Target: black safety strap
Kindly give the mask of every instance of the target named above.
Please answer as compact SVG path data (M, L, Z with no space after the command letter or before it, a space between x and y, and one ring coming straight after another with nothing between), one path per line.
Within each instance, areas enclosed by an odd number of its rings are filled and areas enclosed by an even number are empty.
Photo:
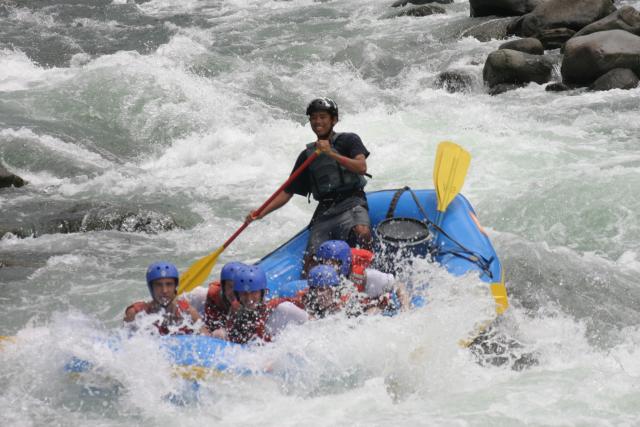
M386 219L393 218L395 213L395 210L397 206L397 204L400 198L405 191L409 190L411 189L407 186L397 190L391 200L388 210L387 209ZM425 217L426 219L426 214Z
M463 251L456 251L452 250L446 251L442 251L435 247L432 255L438 255L451 254L458 257L463 258L477 265L493 280L493 275L490 270L490 265L494 259L493 257L488 260L481 255L468 249L449 235L440 227L428 219L425 211L418 199L414 191L407 186L403 190L408 190L417 206L423 216L426 223L430 225L449 240L460 248Z

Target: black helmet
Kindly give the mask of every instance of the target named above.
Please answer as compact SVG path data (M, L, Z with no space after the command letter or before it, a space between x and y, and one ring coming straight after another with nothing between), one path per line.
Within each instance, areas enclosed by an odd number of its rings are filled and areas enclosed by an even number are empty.
M329 98L324 97L312 100L308 105L306 111L306 115L310 116L312 113L320 111L325 111L334 117L338 117L338 106L333 100Z

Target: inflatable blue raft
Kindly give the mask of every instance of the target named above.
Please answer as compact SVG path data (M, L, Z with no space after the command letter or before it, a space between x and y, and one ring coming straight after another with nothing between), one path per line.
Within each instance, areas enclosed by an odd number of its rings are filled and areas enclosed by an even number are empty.
M465 197L459 194L451 202L439 227L435 225L437 199L435 190L412 190L406 187L398 190L387 190L367 193L369 211L376 249L376 258L384 260L384 254L397 256L399 251L409 257L428 257L445 268L452 274L458 276L475 272L481 280L487 283L495 300L497 315L501 314L508 308L508 302L503 270L498 257L488 237L479 222L472 207ZM238 345L203 336L186 335L162 338L162 346L182 376L190 378L201 378L208 375L216 375L229 369L227 350ZM306 281L301 280L304 251L307 245L309 230L306 228L257 263L266 271L270 297L292 295L306 286ZM68 372L84 372L91 368L90 362L74 359L65 366ZM414 305L421 306L419 299L413 299ZM230 368L236 372L238 368Z

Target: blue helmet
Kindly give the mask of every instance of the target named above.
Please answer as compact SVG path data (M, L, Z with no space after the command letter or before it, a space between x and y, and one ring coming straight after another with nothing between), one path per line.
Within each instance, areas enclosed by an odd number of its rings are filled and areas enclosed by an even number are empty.
M316 258L321 262L333 260L340 262L339 272L342 276L346 277L350 274L352 259L351 249L345 240L328 240L321 244L316 253Z
M260 290L267 290L267 280L265 272L258 266L244 266L238 270L234 278L233 288L234 292L252 292Z
M333 267L326 265L318 265L311 269L308 276L308 283L310 288L327 287L331 287L340 285L340 279L337 273Z
M174 278L176 281L176 287L179 283L179 273L177 267L173 264L163 261L158 261L160 262L155 262L149 265L146 274L147 285L150 293L153 298L152 285L151 285L153 281L162 278Z
M235 261L226 263L223 267L220 274L220 281L222 282L226 280L234 280L235 276L241 267L246 267L246 264Z

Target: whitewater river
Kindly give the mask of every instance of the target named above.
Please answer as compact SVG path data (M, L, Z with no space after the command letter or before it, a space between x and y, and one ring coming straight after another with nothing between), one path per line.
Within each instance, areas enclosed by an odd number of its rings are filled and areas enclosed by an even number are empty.
M550 93L536 84L495 97L486 94L481 77L485 57L502 42L459 37L471 24L468 2L455 1L442 16L384 19L393 0L312 1L234 0L70 1L43 0L0 3L0 162L30 183L21 189L0 189L0 335L17 335L17 342L0 350L0 426L406 425L637 425L640 421L640 146L640 89L627 91ZM438 141L453 140L471 152L472 162L463 191L476 209L505 266L511 306L499 328L538 361L524 370L511 370L511 364L483 366L457 342L493 308L485 286L473 277L454 279L433 266L417 264L415 276L427 275L429 308L391 318L331 319L287 330L273 346L238 356L257 366L271 365L270 376L216 378L202 385L198 397L180 405L166 397L185 388L184 381L173 376L152 339L139 337L116 354L94 340L118 332L125 306L147 296L144 274L147 264L160 258L174 261L181 269L218 247L287 176L302 145L314 139L303 112L309 99L325 95L336 99L342 113L337 130L357 132L369 150L370 190L401 187L432 188L432 167ZM214 273L227 260L257 260L307 224L314 206L298 196L289 205L246 230L222 256ZM451 93L434 87L435 76L447 69L463 69L476 77L468 93ZM61 369L71 353L85 356L99 366L100 375L78 381Z

